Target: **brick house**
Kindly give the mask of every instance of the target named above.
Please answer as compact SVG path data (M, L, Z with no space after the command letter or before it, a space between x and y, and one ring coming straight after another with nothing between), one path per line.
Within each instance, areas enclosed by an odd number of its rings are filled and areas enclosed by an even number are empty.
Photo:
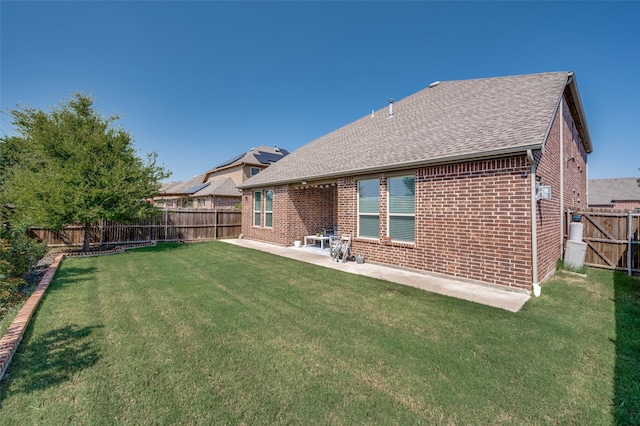
M216 209L220 210L229 209L235 209L241 202L241 195L236 186L287 155L288 151L275 147L259 146L222 163L210 170L187 181L168 183L162 187L159 195L153 199L156 206L171 208Z
M592 208L618 210L640 210L640 187L637 178L630 177L628 178L613 178L588 180L588 207Z
M268 169L239 185L243 192L242 232L246 238L285 245L336 224L339 234L352 233L354 254L364 254L367 261L434 273L527 291L550 276L563 252L563 211L571 207L586 207L587 174L586 162L592 146L574 75L570 71L433 83L427 88L377 111L305 145Z

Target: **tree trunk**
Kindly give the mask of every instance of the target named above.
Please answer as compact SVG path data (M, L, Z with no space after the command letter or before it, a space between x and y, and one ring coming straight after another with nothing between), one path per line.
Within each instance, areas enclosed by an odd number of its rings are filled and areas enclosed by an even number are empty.
M85 223L84 226L84 233L83 248L83 252L88 252L90 248L89 242L90 244L91 227L91 223Z

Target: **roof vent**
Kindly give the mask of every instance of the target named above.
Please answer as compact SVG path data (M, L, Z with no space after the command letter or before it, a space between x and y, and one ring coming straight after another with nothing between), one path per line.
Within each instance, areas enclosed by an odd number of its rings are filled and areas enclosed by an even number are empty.
M393 117L394 113L393 112L393 105L394 101L393 98L389 98L389 118Z
M440 83L440 81L437 81L433 82L427 87L432 88L439 85Z

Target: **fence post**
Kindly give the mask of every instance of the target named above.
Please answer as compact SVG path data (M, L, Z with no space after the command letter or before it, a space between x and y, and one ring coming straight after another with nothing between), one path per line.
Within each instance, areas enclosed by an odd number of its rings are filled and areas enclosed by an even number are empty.
M632 254L633 245L632 244L633 234L632 217L632 213L630 210L627 217L628 221L628 232L627 236L628 240L627 259L628 267L628 276L634 276L632 271L633 267L632 262L633 259Z
M216 208L214 211L214 240L217 240L217 233L218 217L218 213Z
M168 209L165 208L164 213L164 239L165 243L167 241L168 223Z

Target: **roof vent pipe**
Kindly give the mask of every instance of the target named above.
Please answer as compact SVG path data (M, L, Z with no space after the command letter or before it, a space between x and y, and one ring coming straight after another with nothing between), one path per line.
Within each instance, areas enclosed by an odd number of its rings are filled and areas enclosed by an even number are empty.
M393 117L393 105L394 101L393 98L389 98L389 118L392 117Z

